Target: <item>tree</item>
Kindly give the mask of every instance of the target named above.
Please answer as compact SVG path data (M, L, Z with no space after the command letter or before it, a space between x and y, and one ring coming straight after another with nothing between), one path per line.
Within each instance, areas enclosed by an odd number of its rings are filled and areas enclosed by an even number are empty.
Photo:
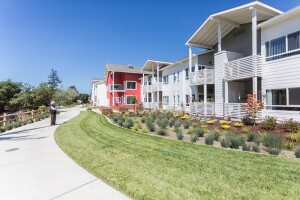
M264 103L261 101L257 99L257 95L254 93L250 94L248 94L247 103L245 103L241 104L241 108L247 113L248 117L253 120L254 125L255 125L258 112L264 109Z
M68 106L75 102L76 102L77 99L79 94L72 88L68 88L67 90L57 89L54 96L56 102L60 105Z
M78 101L79 100L83 103L85 104L90 102L88 101L89 99L89 94L80 93L78 97Z
M60 83L62 83L61 79L60 79L56 70L52 69L51 70L51 71L48 77L48 84L51 88L56 89Z
M4 108L10 108L10 104L9 103L12 98L17 94L21 92L21 83L13 82L11 80L8 80L0 82L0 112L2 112L6 109Z
M77 89L76 86L70 86L69 89L72 89L76 91L76 93L80 94L79 93Z
M32 93L34 98L33 105L34 108L38 108L38 107L43 105L46 106L50 105L51 100L53 100L54 93L53 88L46 83L41 83L38 87L34 89Z

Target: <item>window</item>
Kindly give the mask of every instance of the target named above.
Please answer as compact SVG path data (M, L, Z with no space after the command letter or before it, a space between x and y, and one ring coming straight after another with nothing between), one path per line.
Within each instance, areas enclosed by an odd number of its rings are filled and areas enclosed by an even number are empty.
M188 95L185 96L186 100L186 106L189 106L190 98L190 96Z
M134 81L127 81L126 84L126 89L131 90L136 90L136 82Z
M287 98L286 93L286 89L277 89L275 90L267 90L267 105L285 105L287 104L286 100Z
M176 73L173 73L174 84L176 81Z
M180 76L180 72L178 70L177 75L177 79L179 83Z
M115 103L121 103L122 101L121 102L121 97L115 97L114 100Z
M163 96L163 104L165 105L169 105L169 96Z
M192 66L192 67L191 71L194 72L195 72L195 66Z
M136 96L126 96L126 104L135 104L136 102Z
M177 100L177 105L180 105L180 96L179 95L177 96L178 102Z
M288 35L288 51L293 51L291 50L299 49L300 47L300 39L299 34L300 36L300 31L293 33Z
M289 88L289 105L300 105L300 88Z
M276 60L279 59L295 55L299 55L300 53L300 31L296 31L298 32L291 33L287 35L274 39L265 43L266 53L266 61Z
M185 78L188 79L189 77L189 69L187 69L189 68L185 69Z
M122 90L122 85L120 84L114 84L114 90ZM113 85L111 85L111 92L113 89Z
M266 42L266 55L267 57L276 55L281 54L285 52L286 52L286 40L284 35L283 37L277 38L270 41Z
M169 79L168 81L169 76L167 75L165 76L163 76L163 84L168 84L168 83Z
M174 94L173 97L174 107L176 104L176 99Z

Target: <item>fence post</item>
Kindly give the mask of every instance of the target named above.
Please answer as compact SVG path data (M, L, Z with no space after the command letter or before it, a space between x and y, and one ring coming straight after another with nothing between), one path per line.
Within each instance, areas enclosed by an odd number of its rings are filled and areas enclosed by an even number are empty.
M23 113L24 112L20 111L19 116L19 121L22 121L23 117Z
M34 111L32 109L31 114L31 115L33 122L35 122L34 117Z
M6 120L7 122L6 117L6 113L4 113L3 116L3 127L6 127Z

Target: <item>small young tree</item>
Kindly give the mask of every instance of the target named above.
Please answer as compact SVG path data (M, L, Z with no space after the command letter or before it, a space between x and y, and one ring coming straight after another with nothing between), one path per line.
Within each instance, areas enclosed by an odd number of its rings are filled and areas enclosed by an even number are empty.
M247 103L245 103L241 104L242 111L243 109L252 120L253 120L255 126L255 124L258 112L264 109L264 103L261 101L257 99L257 95L254 93L250 94L248 94L247 101Z

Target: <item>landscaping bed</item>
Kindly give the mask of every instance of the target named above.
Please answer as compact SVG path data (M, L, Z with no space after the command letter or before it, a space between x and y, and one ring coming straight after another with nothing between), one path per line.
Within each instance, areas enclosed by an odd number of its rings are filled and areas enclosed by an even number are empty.
M258 153L278 155L293 158L300 156L300 132L299 134L300 125L297 121L289 120L283 123L277 123L276 119L271 117L267 117L259 124L248 126L241 122L224 120L215 118L193 117L186 114L167 111L145 111L143 112L133 112L113 113L105 113L111 120L115 124L139 132L147 133L153 135L157 135L168 138L194 142L200 144L205 144L217 147L229 148L246 151L250 151Z
M56 131L55 138L60 147L79 164L93 174L134 199L261 199L298 199L300 195L300 160L252 153L245 153L241 151L231 151L220 148L215 148L208 145L195 145L194 143L168 139L162 137L154 137L146 133L141 133L111 124L104 116L90 111L82 113L77 117L59 126ZM126 124L132 123L128 118ZM189 137L186 133L184 137Z

